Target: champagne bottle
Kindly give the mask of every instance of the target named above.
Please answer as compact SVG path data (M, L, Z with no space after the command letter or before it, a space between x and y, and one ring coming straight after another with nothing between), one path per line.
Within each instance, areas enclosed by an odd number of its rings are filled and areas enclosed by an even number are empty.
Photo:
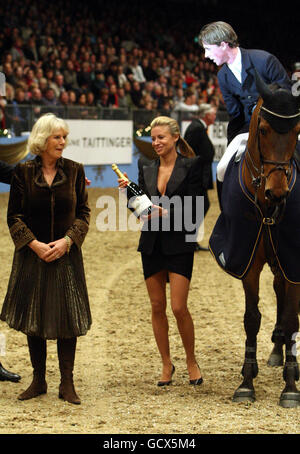
M128 207L138 218L142 215L147 215L151 214L151 208L153 204L143 190L139 188L137 184L129 180L119 169L116 164L112 164L112 168L119 178L124 180L128 182L126 188L127 191Z

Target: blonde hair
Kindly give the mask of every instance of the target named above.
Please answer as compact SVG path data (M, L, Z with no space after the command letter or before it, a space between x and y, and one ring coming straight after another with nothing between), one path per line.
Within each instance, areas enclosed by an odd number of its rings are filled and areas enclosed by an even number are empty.
M66 122L62 119L57 117L51 113L47 113L42 116L37 120L32 129L31 133L29 137L27 146L29 151L34 154L37 155L41 154L46 148L46 143L48 138L57 130L62 129L67 136L69 133L69 128ZM67 144L67 138L66 140L66 146Z
M178 135L179 137L177 143L180 153L184 156L189 158L191 157L195 157L195 154L193 150L183 137L180 135L180 131L179 126L176 120L170 117L164 116L160 116L158 117L157 117L152 121L150 125L151 129L157 126L167 126L172 136Z

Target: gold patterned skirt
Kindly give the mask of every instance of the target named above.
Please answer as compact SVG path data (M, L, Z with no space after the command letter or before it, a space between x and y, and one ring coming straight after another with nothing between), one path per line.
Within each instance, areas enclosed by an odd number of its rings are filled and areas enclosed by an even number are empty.
M68 338L85 335L90 328L92 322L81 251L73 244L70 253L53 262L47 263L40 259L28 246L14 253L13 263L6 296L2 308L0 319L4 321L12 328L31 336L36 336L46 339Z

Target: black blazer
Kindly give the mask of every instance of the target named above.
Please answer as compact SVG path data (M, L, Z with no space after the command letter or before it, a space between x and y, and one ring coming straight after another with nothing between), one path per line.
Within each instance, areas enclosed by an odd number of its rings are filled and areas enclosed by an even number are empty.
M214 157L215 151L213 144L210 139L207 133L207 129L202 122L198 119L194 119L187 128L185 133L184 138L192 148L195 153L199 158L203 164L202 174L199 175L199 178L201 178L204 189L213 189L212 162Z
M198 157L192 158L186 158L178 154L173 171L167 185L165 198L161 198L162 203L159 204L168 209L169 215L167 219L161 219L144 223L142 230L138 248L138 251L148 254L152 254L157 237L160 236L162 249L163 253L170 255L191 252L195 251L196 239L196 232L203 219L203 213L201 213L201 219L196 219L196 210L197 196L203 196L204 192L200 176L202 169L202 165L201 161ZM160 163L159 159L150 162L140 158L138 163L139 171L139 185L152 200L154 204L158 204L155 198L160 196L157 187L157 183L158 171ZM175 206L171 203L168 207L168 200L172 199L178 202ZM181 219L182 228L178 232L178 221ZM186 235L190 236L194 235L193 241ZM191 196L188 201L184 196ZM167 225L169 231L164 231ZM198 207L198 218L200 213Z

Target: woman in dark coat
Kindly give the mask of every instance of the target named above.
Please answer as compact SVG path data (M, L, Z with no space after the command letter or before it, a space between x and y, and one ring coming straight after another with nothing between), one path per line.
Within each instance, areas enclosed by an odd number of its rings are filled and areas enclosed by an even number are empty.
M73 373L77 336L85 335L92 324L82 258L81 247L88 230L90 214L88 203L83 165L61 157L67 142L68 128L66 122L52 114L46 114L37 121L32 130L28 143L30 151L37 155L35 159L16 166L15 172L11 185L7 219L10 233L15 245L12 269L7 291L0 318L7 322L9 326L26 334L33 368L33 380L29 388L19 396L20 401L30 399L47 392L47 384L45 380L46 364L46 339L57 339L57 346L61 379L58 396L74 404L80 404L80 400L76 393L73 383Z
M149 162L139 160L139 185L152 200L154 204L151 215L141 218L145 222L143 226L138 249L141 253L145 281L152 307L152 327L163 365L162 374L158 386L170 385L175 368L171 359L168 334L168 321L166 313L166 283L170 282L171 307L175 316L186 354L187 369L189 374L190 384L198 385L202 383L201 373L195 357L194 346L195 342L193 321L187 306L189 287L192 274L194 253L196 245L197 229L203 218L197 220L195 216L196 198L203 195L202 181L199 177L202 167L201 161L181 136L177 122L171 118L162 116L155 118L151 124L152 145L159 159ZM194 225L194 231L186 228L187 224ZM126 183L119 179L120 187L125 187ZM182 154L176 153L177 146Z

